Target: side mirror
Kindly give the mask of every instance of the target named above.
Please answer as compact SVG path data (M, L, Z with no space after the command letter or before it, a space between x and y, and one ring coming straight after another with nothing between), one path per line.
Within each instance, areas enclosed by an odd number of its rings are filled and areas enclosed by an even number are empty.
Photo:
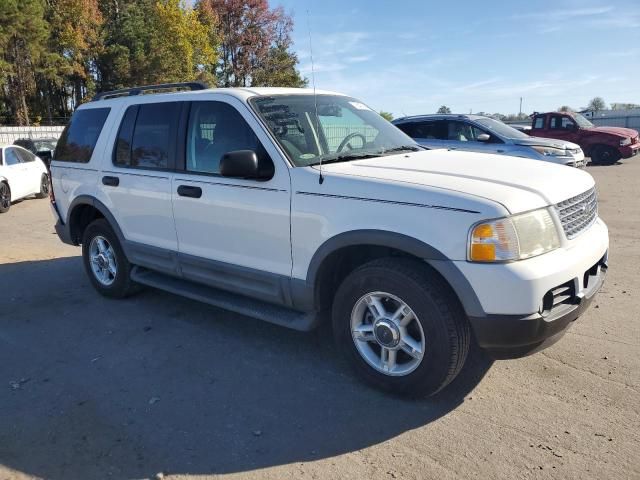
M220 162L220 174L225 177L229 177L262 180L267 180L273 177L273 165L270 159L259 159L257 153L252 150L238 150L225 153Z
M489 134L483 133L479 135L478 135L476 139L477 141L484 142L488 142L491 138Z

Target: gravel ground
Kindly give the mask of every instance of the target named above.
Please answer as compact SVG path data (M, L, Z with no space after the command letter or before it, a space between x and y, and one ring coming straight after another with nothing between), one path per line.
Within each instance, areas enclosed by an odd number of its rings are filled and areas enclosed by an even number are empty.
M47 200L27 200L16 204L0 219L0 479L186 478L347 479L411 479L498 478L617 479L640 478L640 205L638 194L640 158L610 167L589 167L599 185L601 214L611 229L610 276L592 307L556 346L524 359L492 362L479 352L474 352L461 377L436 399L406 401L376 392L354 380L332 345L327 328L308 334L297 333L151 289L125 301L106 300L93 291L84 273L78 249L61 244L55 236Z

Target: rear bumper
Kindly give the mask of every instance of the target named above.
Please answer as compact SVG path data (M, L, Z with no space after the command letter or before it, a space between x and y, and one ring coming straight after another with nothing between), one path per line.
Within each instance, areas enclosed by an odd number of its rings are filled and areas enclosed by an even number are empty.
M71 245L76 245L72 240L69 225L62 222L61 217L59 213L55 204L51 202L50 206L51 206L52 213L56 222L54 226L56 233L62 242Z
M470 319L476 339L480 347L486 350L495 358L501 359L522 357L536 352L548 347L560 339L572 323L586 311L604 283L608 266L607 261L607 254L589 270L585 274L584 280L588 285L573 298L571 304L563 304L553 309L546 315L538 313L526 316L489 314L482 317L471 317Z

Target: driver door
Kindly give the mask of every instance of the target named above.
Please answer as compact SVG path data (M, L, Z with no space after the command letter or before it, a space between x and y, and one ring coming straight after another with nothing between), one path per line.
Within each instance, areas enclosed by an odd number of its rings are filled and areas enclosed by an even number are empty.
M504 149L503 142L499 139L487 132L468 122L453 120L447 120L447 140L444 142L446 147L452 150L471 151L485 153L503 153ZM487 134L491 138L487 141L481 141L477 139L481 134Z
M557 139L563 140L575 143L578 138L578 129L577 125L570 117L562 115L552 115L549 120L549 128L552 133L551 137Z

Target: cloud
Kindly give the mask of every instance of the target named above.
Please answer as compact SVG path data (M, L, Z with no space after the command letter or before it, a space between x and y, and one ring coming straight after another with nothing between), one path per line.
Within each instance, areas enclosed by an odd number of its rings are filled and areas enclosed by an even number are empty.
M601 7L582 8L570 9L563 9L553 10L546 12L535 12L520 14L515 14L510 17L514 19L527 19L564 20L579 17L585 17L601 15L612 11L614 7L608 6L603 6Z
M367 54L369 55L365 55L346 57L345 60L346 62L351 63L358 63L365 62L373 58L373 54Z

